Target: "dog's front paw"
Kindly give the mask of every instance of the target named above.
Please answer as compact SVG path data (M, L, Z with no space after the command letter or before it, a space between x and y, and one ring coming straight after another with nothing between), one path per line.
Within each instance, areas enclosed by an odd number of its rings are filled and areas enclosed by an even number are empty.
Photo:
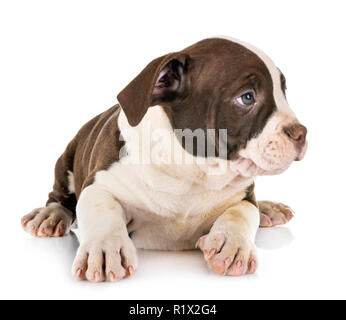
M284 224L291 220L294 216L293 214L293 210L289 207L283 204L267 201L260 201L258 202L260 214L260 227L271 227Z
M79 248L73 264L72 270L73 276L76 280L88 280L92 282L96 282L109 281L114 282L130 276L134 273L137 267L137 254L136 249L131 239L130 239L127 234L123 236L111 237L101 241L91 241L86 243L82 243Z
M67 209L58 203L51 203L46 207L35 209L30 213L21 218L21 222L23 229L32 235L42 237L59 237L63 236L69 232L72 221L72 213Z
M254 244L253 244L242 236L234 233L225 233L222 232L218 233L210 233L207 235L201 237L196 244L204 253L204 257L209 267L219 274L234 276L239 276L248 273L254 273L257 267L257 261Z

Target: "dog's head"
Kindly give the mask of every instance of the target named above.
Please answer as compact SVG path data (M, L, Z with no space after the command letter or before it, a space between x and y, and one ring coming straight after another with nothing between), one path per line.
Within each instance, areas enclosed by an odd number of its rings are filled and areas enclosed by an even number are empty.
M295 160L302 160L306 149L306 128L300 124L288 105L285 95L286 86L283 74L265 54L248 45L231 40L219 38L213 38L201 41L179 52L171 53L154 60L118 95L118 100L131 126L137 126L150 106L159 105L163 107L171 121L173 129L192 130L201 129L206 133L212 128L217 132L211 142L210 135L205 134L205 145L212 144L215 152L221 157L221 146L226 146L224 156L229 160L249 159L267 174L282 172ZM203 148L203 155L195 147L188 151L195 155L207 157L209 148ZM221 138L219 134L220 129L227 129L226 134Z

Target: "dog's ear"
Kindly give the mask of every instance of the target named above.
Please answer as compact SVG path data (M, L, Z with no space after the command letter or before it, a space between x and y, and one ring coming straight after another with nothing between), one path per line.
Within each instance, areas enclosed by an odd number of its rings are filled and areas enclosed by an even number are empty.
M147 65L143 71L120 92L117 97L120 104L131 126L137 126L144 116L149 107L160 103L161 102L168 102L174 99L185 90L188 59L189 59L188 55L181 53L172 53L156 59Z

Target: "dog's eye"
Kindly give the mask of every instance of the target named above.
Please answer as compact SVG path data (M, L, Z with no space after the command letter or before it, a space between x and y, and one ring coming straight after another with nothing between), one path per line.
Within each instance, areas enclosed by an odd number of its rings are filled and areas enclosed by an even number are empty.
M243 106L248 106L254 104L255 102L254 94L251 92L247 92L236 99L239 104Z

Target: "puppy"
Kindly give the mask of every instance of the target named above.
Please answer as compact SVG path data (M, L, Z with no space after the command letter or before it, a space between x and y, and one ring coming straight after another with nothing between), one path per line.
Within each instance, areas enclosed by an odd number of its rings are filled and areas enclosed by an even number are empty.
M306 128L301 125L289 107L285 97L285 77L265 54L249 45L235 40L211 38L199 42L181 51L165 55L150 62L139 75L118 94L118 104L94 118L82 127L56 163L54 185L45 207L36 209L22 218L22 225L26 231L36 236L48 237L63 236L68 233L73 222L77 219L80 232L80 244L72 269L74 278L93 282L114 281L133 275L137 267L137 248L167 250L186 250L200 247L207 265L218 274L236 276L255 272L257 263L254 240L258 226L267 227L285 223L293 217L291 210L285 205L269 202L256 202L254 191L254 178L258 175L269 175L281 173L295 160L301 160L306 150Z

